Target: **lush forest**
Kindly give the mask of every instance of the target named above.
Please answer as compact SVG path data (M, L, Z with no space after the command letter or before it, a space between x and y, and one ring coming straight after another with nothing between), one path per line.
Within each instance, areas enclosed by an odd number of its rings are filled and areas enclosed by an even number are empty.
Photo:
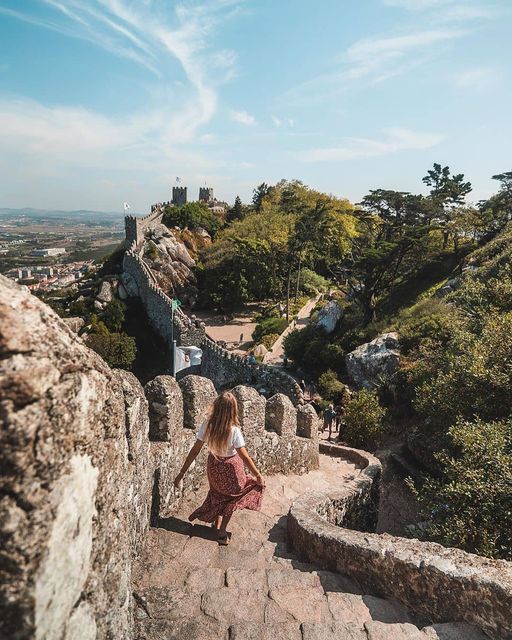
M214 241L201 253L198 270L202 305L225 311L255 301L272 301L293 313L293 302L318 290L328 291L343 311L334 333L327 334L313 322L304 330L293 332L286 340L287 357L315 383L326 400L344 404L345 440L356 446L376 447L385 430L401 426L403 438L424 470L425 479L414 487L425 522L414 534L493 557L512 559L512 173L496 174L496 195L475 205L467 204L473 188L464 176L436 163L417 183L428 195L381 189L372 190L357 204L315 191L295 180L257 186L249 206L237 200L224 219L212 221L204 208L188 206L188 211L173 211L170 224L207 227ZM358 346L388 331L398 331L401 353L399 368L392 378L381 380L371 389L348 395L345 355ZM277 334L283 322L278 313L268 319Z

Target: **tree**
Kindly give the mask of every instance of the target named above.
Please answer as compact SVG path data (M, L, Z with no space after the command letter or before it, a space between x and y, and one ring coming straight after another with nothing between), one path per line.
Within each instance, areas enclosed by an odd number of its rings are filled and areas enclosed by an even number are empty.
M107 363L110 367L117 367L125 369L130 369L135 359L137 351L136 347L135 338L131 337L124 333L110 332L103 322L96 323L96 332L89 335L87 339L88 346L97 352Z
M254 189L253 194L252 203L256 212L261 211L262 205L264 198L270 194L273 188L264 182Z
M228 210L226 218L228 222L232 222L237 220L241 220L246 216L246 212L239 196L237 195L235 199L234 206Z
M166 206L163 223L170 228L174 227L194 229L203 228L213 237L223 225L223 221L214 213L210 210L205 202L191 202L178 207L172 206Z
M502 229L508 222L512 220L512 172L499 173L491 177L500 182L500 188L497 194L485 201L479 202L479 208L484 232L481 237L493 235Z
M125 319L126 305L121 301L117 299L114 299L105 306L102 316L103 321L108 329L115 332L120 330L124 323Z
M449 166L442 167L439 163L434 163L433 169L429 170L423 180L425 184L431 187L430 198L433 204L436 213L437 221L443 229L443 250L448 246L449 239L453 232L453 221L455 208L462 205L466 196L472 191L471 182L464 182L464 174L451 175Z

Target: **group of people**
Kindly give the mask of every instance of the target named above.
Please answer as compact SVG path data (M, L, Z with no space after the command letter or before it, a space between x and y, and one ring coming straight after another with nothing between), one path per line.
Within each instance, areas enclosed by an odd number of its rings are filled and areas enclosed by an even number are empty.
M323 411L323 419L322 434L328 428L328 440L331 441L333 431L338 434L338 439L340 438L341 432L341 425L343 414L343 408L340 404L335 407L331 402Z

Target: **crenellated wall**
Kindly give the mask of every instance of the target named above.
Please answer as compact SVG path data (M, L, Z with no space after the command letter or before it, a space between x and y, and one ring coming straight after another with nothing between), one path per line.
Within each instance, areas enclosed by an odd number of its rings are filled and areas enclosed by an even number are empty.
M171 348L173 337L179 346L199 346L204 350L200 374L211 379L218 390L241 384L248 384L256 386L267 395L282 393L288 396L295 406L303 404L304 400L302 390L293 377L276 368L266 364L251 365L239 354L230 352L219 345L206 334L204 324L189 317L179 308L174 314L174 329L172 325L172 300L159 286L156 278L142 256L142 246L144 239L144 232L155 220L159 221L166 203L152 206L152 214L140 219L141 223L137 227L136 238L129 243L133 233L128 237L128 227L133 224L133 217L127 216L126 220L127 236L127 248L123 261L122 282L129 295L140 298L144 305L151 324Z
M169 376L159 376L143 387L130 372L110 369L49 307L20 287L0 275L0 465L1 469L0 500L0 638L55 640L132 639L131 569L151 522L175 512L182 498L204 480L204 450L177 491L172 484L195 437L195 432L216 392L211 380L189 375L179 382ZM242 426L250 450L264 472L302 473L318 466L318 420L301 407L297 411L286 396L276 396L267 401L252 388L238 387L233 391L238 399Z
M154 222L160 222L164 214L165 203L158 205L154 205L151 209L151 213L143 217L139 217L130 215L125 216L125 246L130 249L133 245L138 246L143 242L145 230Z

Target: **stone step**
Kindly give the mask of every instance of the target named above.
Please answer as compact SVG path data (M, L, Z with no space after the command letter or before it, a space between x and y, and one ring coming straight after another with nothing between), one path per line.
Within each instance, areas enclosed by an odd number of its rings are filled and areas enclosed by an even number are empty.
M414 623L408 611L402 605L380 598L368 595L363 595L335 592L327 592L327 599L329 606L334 621L344 624L353 625L362 629L366 622L377 621L388 624L401 623Z
M364 626L367 634L367 640L427 640L426 634L419 630L415 625L407 623L389 624L384 622L373 620L375 621L366 622Z
M229 631L229 640L302 640L302 635L299 623L266 623L262 624L254 623L241 623L239 624L230 626Z
M433 624L423 629L423 633L426 634L427 640L489 640L489 636L485 634L478 628L472 625L461 622L456 623L445 623Z
M304 623L301 625L302 635L302 640L367 640L367 635L365 631L357 626L334 622L336 623ZM393 636L389 636L388 640L394 640Z

